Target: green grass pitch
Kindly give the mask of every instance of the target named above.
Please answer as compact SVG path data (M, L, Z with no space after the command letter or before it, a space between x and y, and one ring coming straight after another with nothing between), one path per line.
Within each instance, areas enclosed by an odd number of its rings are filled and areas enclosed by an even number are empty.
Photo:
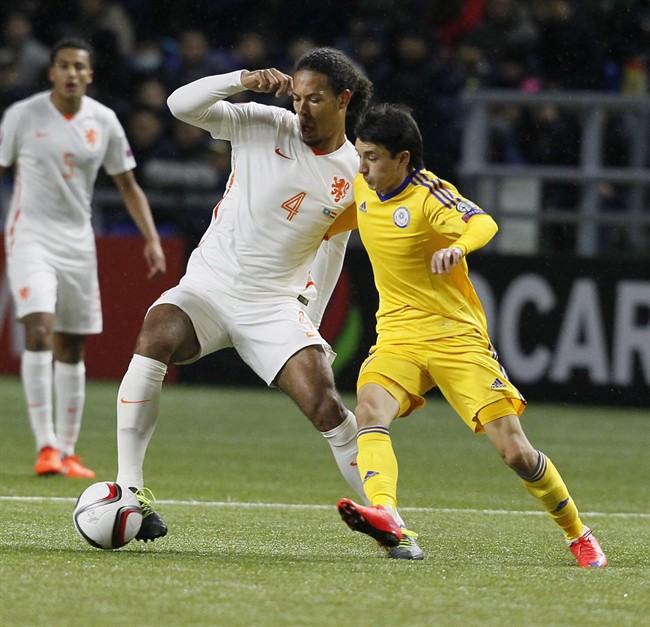
M339 518L334 505L341 496L355 498L338 473L327 444L286 397L274 390L165 386L160 420L146 460L145 477L171 530L166 538L146 545L135 541L116 552L93 550L78 537L70 520L75 497L92 481L33 475L33 444L18 378L0 378L0 622L4 627L23 625L63 626L142 625L338 626L497 625L647 625L650 613L650 410L531 404L523 420L530 441L554 459L585 519L595 530L611 562L604 570L579 569L563 542L562 535L503 464L484 437L474 436L442 401L433 396L424 410L394 424L392 432L400 466L400 508L409 526L418 532L427 559L414 563L388 560L367 536L349 531ZM116 382L89 382L85 418L77 451L103 481L116 478L115 414Z

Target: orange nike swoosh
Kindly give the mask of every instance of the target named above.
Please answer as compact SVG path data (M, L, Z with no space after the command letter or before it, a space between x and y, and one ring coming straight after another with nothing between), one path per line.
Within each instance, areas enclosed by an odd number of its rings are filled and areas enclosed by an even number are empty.
M306 337L316 337L317 335L316 333L306 332Z
M46 132L36 132L36 137L40 138L45 137L49 134Z
M275 154L289 160L293 160L292 158L282 153L279 148L276 148L275 150Z
M119 401L123 404L138 404L143 403L150 402L151 399L137 400L129 400L125 399L122 397Z

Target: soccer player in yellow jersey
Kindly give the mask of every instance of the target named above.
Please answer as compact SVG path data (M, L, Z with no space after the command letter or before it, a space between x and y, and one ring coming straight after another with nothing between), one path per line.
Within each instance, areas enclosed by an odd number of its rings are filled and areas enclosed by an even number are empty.
M606 567L607 559L590 529L584 525L560 475L549 458L531 445L522 429L519 419L527 403L502 368L488 336L485 314L468 275L466 255L486 245L498 231L495 221L476 205L462 196L455 187L423 168L422 141L418 126L406 108L396 105L380 105L369 109L357 123L355 146L360 157L360 174L355 178L354 192L359 233L370 258L379 295L377 318L377 341L361 368L357 384L358 468L370 506L363 506L344 498L338 504L340 514L350 528L366 533L393 551L408 547L414 534L397 524L392 513L396 507L398 466L388 430L393 420L424 406L424 394L436 385L473 433L485 433L507 465L517 473L527 491L540 502L564 533L567 543L581 567Z

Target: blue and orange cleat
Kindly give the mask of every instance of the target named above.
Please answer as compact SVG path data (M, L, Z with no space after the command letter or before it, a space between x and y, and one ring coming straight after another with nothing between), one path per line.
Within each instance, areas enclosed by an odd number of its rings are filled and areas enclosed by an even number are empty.
M591 529L587 528L580 537L569 544L569 548L576 558L579 566L587 568L599 568L606 567L608 562L606 557L598 541L593 534Z
M337 507L342 519L350 529L364 533L372 537L381 545L388 548L398 546L403 536L400 526L382 506L363 506L345 498L339 501Z

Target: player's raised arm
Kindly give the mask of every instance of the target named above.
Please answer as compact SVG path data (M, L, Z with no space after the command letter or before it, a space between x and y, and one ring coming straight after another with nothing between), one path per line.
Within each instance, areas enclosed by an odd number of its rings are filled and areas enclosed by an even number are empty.
M167 102L170 111L177 119L209 131L211 126L220 122L222 113L220 107L215 105L226 98L247 89L241 82L242 70L224 74L205 77L178 88L168 97Z

